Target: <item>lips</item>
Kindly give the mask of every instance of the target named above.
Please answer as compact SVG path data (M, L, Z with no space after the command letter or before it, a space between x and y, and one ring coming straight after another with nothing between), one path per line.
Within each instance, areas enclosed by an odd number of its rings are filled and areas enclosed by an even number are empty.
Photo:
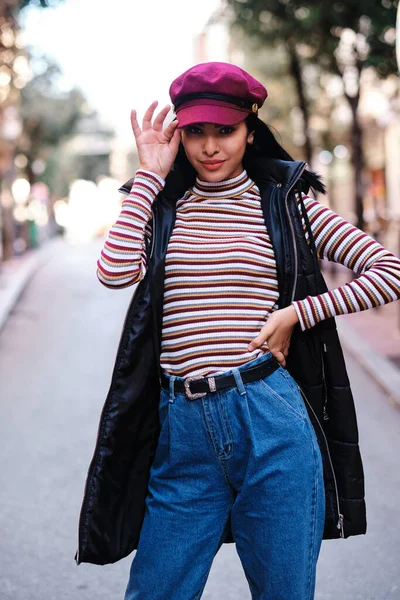
M202 162L203 167L207 169L207 170L211 170L213 171L218 169L225 161L219 161L213 160L215 161L208 161Z

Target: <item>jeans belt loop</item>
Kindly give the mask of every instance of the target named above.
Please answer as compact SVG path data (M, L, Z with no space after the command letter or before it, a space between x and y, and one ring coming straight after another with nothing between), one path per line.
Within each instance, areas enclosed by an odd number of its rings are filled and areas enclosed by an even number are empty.
M232 370L238 390L240 395L242 395L246 394L245 386L244 385L240 372L237 368L232 369Z
M175 375L171 375L169 381L169 389L170 395L169 402L172 403L174 402L175 398L174 381L175 383L176 377Z

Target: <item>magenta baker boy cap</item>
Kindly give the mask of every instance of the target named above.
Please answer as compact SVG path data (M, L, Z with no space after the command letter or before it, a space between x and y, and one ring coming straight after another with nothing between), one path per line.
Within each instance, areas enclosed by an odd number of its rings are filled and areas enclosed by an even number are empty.
M205 122L224 125L234 125L240 123L250 114L258 115L258 110L263 104L268 95L266 88L257 80L244 70L232 64L223 62L209 62L195 65L176 78L172 83L169 90L170 95L180 128L196 123Z

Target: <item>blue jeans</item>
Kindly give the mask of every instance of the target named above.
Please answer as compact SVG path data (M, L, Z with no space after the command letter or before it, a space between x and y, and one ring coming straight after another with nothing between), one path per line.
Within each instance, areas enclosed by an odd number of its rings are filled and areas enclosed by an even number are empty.
M243 384L240 372L271 357L268 353L230 371L235 377L236 387L189 401L184 394L174 392L174 380L183 378L169 376L170 391L161 389L159 409L161 428L155 459L151 469L144 519L137 550L132 562L125 600L196 600L201 598L214 557L223 542L229 517L236 548L254 600L309 600L314 598L316 566L322 540L325 515L325 497L321 455L315 434L297 384L285 368L279 367L275 372L261 380Z

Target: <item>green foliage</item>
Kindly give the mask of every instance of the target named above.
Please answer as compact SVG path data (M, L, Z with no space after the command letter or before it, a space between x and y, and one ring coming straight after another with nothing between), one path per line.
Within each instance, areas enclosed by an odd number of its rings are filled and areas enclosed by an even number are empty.
M335 2L327 0L293 0L226 0L233 9L236 24L252 36L256 36L262 44L275 44L283 40L293 42L307 48L305 55L306 60L319 63L325 68L337 73L342 69L341 59L335 53L340 43L342 34L345 29L353 31L356 35L352 48L358 68L373 67L380 78L397 72L395 52L395 29L398 0L350 0Z
M74 127L82 115L82 110L85 105L85 99L82 93L77 89L62 93L57 86L57 81L61 73L59 65L49 60L45 70L31 79L21 93L21 115L23 119L24 131L30 135L34 135L34 144L57 144L63 136L74 133Z
M38 180L45 182L56 195L66 195L71 181L77 178L96 180L99 175L109 173L109 160L110 146L108 142L115 133L100 121L96 111L89 106L82 92L77 87L67 91L61 91L58 82L61 72L57 64L42 56L39 63L46 66L31 79L21 92L21 103L20 107L23 124L23 132L16 151L25 155L29 161L24 171L31 183ZM45 169L39 176L35 172L35 162L38 158L45 163ZM104 152L99 152L97 146L92 152L89 145L93 143L93 138L104 143Z
M68 138L76 133L79 122L86 113L87 108L85 98L79 89L73 89L67 92L61 92L57 84L61 71L57 64L42 57L42 62L46 63L46 68L30 80L21 92L20 110L23 124L23 133L15 152L22 152L28 159L26 173L31 183L38 179L44 181L53 189L54 178L57 165L58 150ZM33 164L36 159L45 160L46 170L39 178L33 172ZM62 181L62 188L66 189L66 182Z

